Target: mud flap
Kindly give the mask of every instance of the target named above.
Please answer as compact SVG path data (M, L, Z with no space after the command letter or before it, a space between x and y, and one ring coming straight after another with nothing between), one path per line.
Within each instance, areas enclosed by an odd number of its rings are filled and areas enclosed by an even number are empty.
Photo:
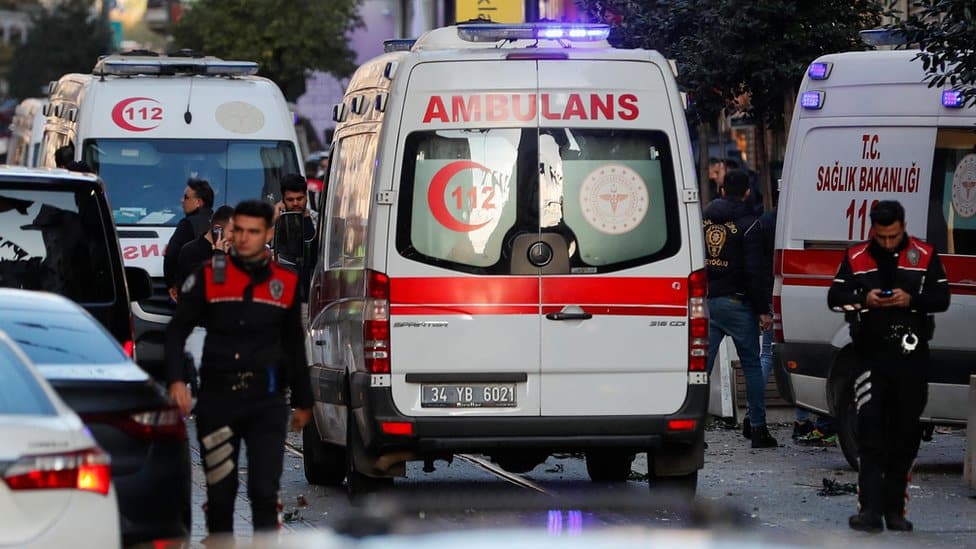
M651 450L648 455L654 459L649 459L649 463L653 463L653 476L660 477L682 476L694 473L704 467L704 429L700 429L694 442L689 445L667 445L655 450Z

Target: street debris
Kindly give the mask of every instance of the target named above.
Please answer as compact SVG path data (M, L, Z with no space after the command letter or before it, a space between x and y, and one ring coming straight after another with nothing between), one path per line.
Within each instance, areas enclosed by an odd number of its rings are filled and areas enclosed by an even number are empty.
M857 494L857 487L855 483L845 483L823 477L823 488L817 492L817 496L825 497L852 494Z

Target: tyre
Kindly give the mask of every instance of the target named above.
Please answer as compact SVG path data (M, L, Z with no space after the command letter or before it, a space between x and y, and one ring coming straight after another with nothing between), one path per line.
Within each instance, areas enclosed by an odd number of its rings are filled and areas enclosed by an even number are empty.
M344 448L322 441L316 428L314 420L303 428L303 462L305 478L310 484L328 486L339 486L342 482L346 475L346 453Z
M838 398L835 402L835 418L838 442L844 456L851 467L856 471L858 470L857 418L857 411L854 399L853 378L845 378L837 389L839 393Z
M632 454L608 451L594 451L586 453L586 466L588 474L591 480L595 482L622 482L627 481L630 476L632 463L635 456Z

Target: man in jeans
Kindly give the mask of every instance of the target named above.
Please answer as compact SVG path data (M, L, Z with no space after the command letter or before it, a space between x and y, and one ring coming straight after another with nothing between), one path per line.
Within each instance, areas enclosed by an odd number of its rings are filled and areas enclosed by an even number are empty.
M749 174L740 170L732 170L726 174L720 191L721 197L709 204L703 214L706 249L706 265L708 280L709 340L708 368L710 373L724 336L732 337L739 357L746 384L752 448L778 447L777 441L769 434L765 418L765 386L760 361L760 330L771 328L772 320L769 308L771 293L767 277L763 275L763 239L759 222L747 200L749 195Z

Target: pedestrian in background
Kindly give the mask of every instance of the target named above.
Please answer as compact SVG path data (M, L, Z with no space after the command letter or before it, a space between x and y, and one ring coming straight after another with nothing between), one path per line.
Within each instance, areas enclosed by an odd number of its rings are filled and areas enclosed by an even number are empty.
M859 463L858 486L858 513L849 518L850 528L877 533L885 526L890 530L911 531L914 525L905 518L909 475L920 444L919 418L927 402L928 343L934 332L932 313L944 311L949 307L950 292L940 258L933 247L907 234L904 209L898 201L880 201L870 209L872 240L848 248L828 295L828 303L832 310L845 313L850 324L853 345L860 363L856 372L853 396L857 409L857 436Z
M179 296L177 290L180 285L179 254L183 246L201 235L210 229L210 221L213 214L214 192L206 180L192 178L187 181L187 185L184 190L181 204L185 217L179 221L166 247L163 264L164 277L171 299L175 302Z
M713 201L705 210L703 223L707 250L706 265L708 284L709 334L708 372L712 370L721 343L725 336L732 337L746 382L751 444L753 448L767 448L779 446L767 429L765 414L765 387L760 360L760 330L771 328L772 318L770 312L771 290L764 272L763 240L761 226L751 207L747 203L749 192L749 175L741 170L732 170L726 174L720 191L721 197Z
M207 488L206 522L210 534L233 533L234 503L237 497L240 442L246 442L249 492L255 532L279 528L277 507L289 408L285 394L291 388L292 430L301 430L311 419L312 398L297 291L298 275L274 263L265 245L272 233L273 208L262 201L244 201L235 208L233 216L233 247L225 262L207 262L183 282L179 303L166 331L166 363L169 394L184 416L189 415L193 401L183 378L183 348L188 335L198 323L207 327L200 373L201 385L196 410L198 439Z
M233 226L232 219L234 208L225 204L216 210L211 219L211 228L192 241L184 245L180 252L178 260L180 274L179 283L181 286L183 281L206 261L210 260L215 253L229 253L231 247Z

